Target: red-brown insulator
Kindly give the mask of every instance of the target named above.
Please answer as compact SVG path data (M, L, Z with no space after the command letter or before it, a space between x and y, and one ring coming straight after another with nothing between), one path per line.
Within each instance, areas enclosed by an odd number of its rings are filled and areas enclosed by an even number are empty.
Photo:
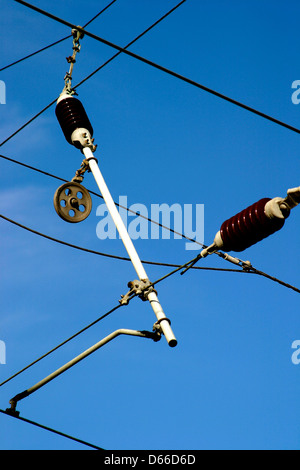
M85 110L81 102L77 98L71 97L67 97L60 100L57 105L55 110L57 118L67 141L71 144L73 144L71 137L73 132L77 129L82 128L88 130L92 138L93 135L93 129Z
M272 218L268 217L265 213L265 205L272 199L266 198L257 202L223 223L220 230L220 234L223 241L223 245L222 249L225 251L232 251L241 252L278 231L284 226L285 219L276 217Z

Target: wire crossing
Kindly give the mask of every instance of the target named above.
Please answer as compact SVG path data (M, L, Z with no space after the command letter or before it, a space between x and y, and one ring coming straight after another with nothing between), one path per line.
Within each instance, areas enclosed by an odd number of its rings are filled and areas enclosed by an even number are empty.
M132 45L136 42L156 26L165 19L185 2L187 0L183 0L174 7L149 27L136 37L127 45L123 48L126 49ZM0 147L9 141L41 115L57 102L57 97L52 101L23 125L1 143L0 142ZM77 88L106 66L121 54L120 50L118 53L117 53L96 69L75 86L74 88Z
M68 338L37 359L35 360L1 383L0 382L0 387L2 386L31 367L57 350L63 346L107 317L120 308L125 304L120 303L114 307L110 310ZM256 274L269 279L295 291L300 293L300 289L297 288L278 279L263 272L258 270L252 266L245 270L234 270L236 272L252 274ZM175 269L151 283L151 286L154 286L158 284L177 273L190 267L194 263L199 260L198 256L190 261L179 266L177 265L172 265L177 269ZM202 268L204 269L215 270L219 270L219 268ZM131 300L138 295L137 294L133 294L129 300ZM193 266L191 269L201 269L201 268ZM226 271L233 271L233 270L223 270Z
M146 58L125 49L99 36L84 30L84 34L114 49L161 71L200 89L228 102L243 109L272 122L299 134L300 134L300 129L299 129L254 108L227 96L221 93L184 76L158 64ZM62 24L71 28L78 28L77 26L48 12L30 4L22 0L13 0L27 7Z
M24 229L55 242L80 250L107 257L129 261L129 258L120 257L80 247L49 236L25 226L2 215L0 215L1 218ZM243 272L258 274L294 291L300 293L299 289L274 277L267 274L252 267L249 267L245 270L239 270L215 268L207 268L192 266L188 268L197 269L201 269L222 271ZM168 227L164 226L164 225L127 208L115 203L118 206L124 209L157 225L190 241L200 245L203 247L204 245ZM20 165L31 170L36 171L47 176L66 182L67 180L31 166L6 156L0 154L0 158L6 159L6 160ZM236 258L231 258L228 254L216 251L212 254L215 254L227 261L236 264L243 263L242 261ZM149 264L173 267L177 267L178 266L167 263L158 263L151 261L143 261L144 264ZM92 191L88 191L96 196L102 198L101 195Z
M142 57L127 51L128 55L139 60L141 60L149 65L153 66L169 74L181 79L186 82L194 85L201 89L213 94L232 103L256 114L280 125L296 132L300 134L300 130L293 127L256 110L234 100L199 84L197 84L191 80L156 64ZM234 270L240 272L257 274L268 278L283 285L292 289L299 293L300 293L300 290L269 275L258 270L251 265L246 269L243 264L243 270ZM167 274L151 284L151 286L154 286L165 279L171 276L182 269L187 268L200 269L194 267L193 264L200 259L197 257L181 266L176 266L176 269ZM50 431L61 435L70 439L72 439L83 444L99 450L104 450L89 443L77 439L60 432L23 418L17 418L21 419L27 422ZM91 251L67 243L53 238L41 233L28 228L19 224L12 220L0 215L1 218L5 220L21 227L27 230L49 239L53 241L71 246L78 249L82 249L85 251ZM54 16L27 3L20 0L14 0L19 3L29 7L44 14L62 22L67 23L63 21ZM101 42L111 47L113 47L119 51L116 56L124 52L126 53L124 49L111 43L99 37L94 35L94 39L96 39ZM113 256L98 252L92 252L103 256L114 257ZM114 311L118 307L116 307L109 312L101 317L101 319L108 315L110 313ZM226 259L227 254L215 253ZM0 410L1 413L9 414L8 410L4 411ZM49 105L43 109L48 109L51 105L55 103L56 99L54 102ZM90 33L84 33L88 36L93 37ZM26 369L38 361L36 361L25 368ZM79 332L70 338L72 338L81 333ZM80 331L85 331L89 326ZM51 352L57 349L60 345L58 347L54 348ZM91 75L84 80L84 81L91 77L92 73ZM236 259L239 265L240 260ZM66 343L67 339L65 342L61 343L61 345ZM148 263L155 264L157 263L152 262ZM27 123L22 128L29 124ZM9 379L3 383L6 383ZM115 0L110 4L114 3ZM3 145L4 141L0 146ZM29 167L30 166L24 165L25 166ZM99 318L96 322L100 320ZM42 357L45 357L48 353L47 354ZM184 0L182 3L187 0ZM19 374L17 373L15 376ZM122 258L124 260L126 259Z
M66 371L82 360L95 352L106 343L120 334L127 334L149 338L151 338L155 341L159 341L160 337L155 337L157 333L144 332L129 330L116 330L116 331L99 342L60 368L32 387L18 394L12 399L10 401L11 409L6 410L8 414L12 414L13 416L17 416L20 414L16 410L16 406L19 401L25 398L47 384L52 380ZM149 291L149 288L154 286L178 272L186 268L200 258L197 257L186 263L153 282L148 285L139 291L133 290L126 303L119 302L119 305L100 318L77 333L32 363L2 383L4 384L39 361L69 341L74 338L93 325L117 309L124 305L127 305L134 298L138 296L143 299L143 292ZM258 271L259 275L264 273Z
M199 256L198 256L186 265L181 265L169 263L157 262L146 260L142 260L142 263L145 264L166 267L173 267L177 268L175 272L182 269L187 266L189 269L214 271L223 272L250 273L257 274L263 277L265 277L300 294L300 289L275 277L256 269L252 265L247 266L245 263L242 267L243 261L237 259L235 260L240 261L242 269L231 269L207 267L191 266L189 265L199 260ZM130 261L130 258L114 255L93 250L69 243L55 238L32 229L19 223L0 214L0 218L19 227L37 235L63 245L79 250L89 253L101 256L124 261ZM218 252L214 252L213 254L217 254L225 260L230 261L227 254ZM190 241L194 241L191 238Z
M57 45L70 38L73 35L69 35L48 45L30 54L26 55L26 56L11 63L1 68L0 67L0 72L1 72L13 66L30 58L56 45ZM118 0L114 0L110 3L97 14L83 26L83 28L87 27L89 25L96 19L101 15Z
M123 261L130 261L130 258L126 257L119 256L93 250L76 245L70 243L50 236L30 228L5 216L0 213L0 218L29 232L54 242L60 244L82 251L100 256ZM193 266L193 269L202 270L208 270L224 272L239 272L237 273L247 272L240 269L231 269L217 268L205 267ZM180 267L180 265L176 264L167 263L151 261L147 260L142 260L143 264L166 267Z

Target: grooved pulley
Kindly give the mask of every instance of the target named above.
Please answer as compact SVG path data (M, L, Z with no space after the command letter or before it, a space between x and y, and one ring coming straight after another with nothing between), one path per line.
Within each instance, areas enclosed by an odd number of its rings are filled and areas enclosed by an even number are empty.
M92 207L92 200L90 195L88 191L85 187L78 183L73 181L64 184L59 187L56 191L54 197L54 206L57 213L64 221L71 223L77 223L82 221L86 219L89 215L91 211Z

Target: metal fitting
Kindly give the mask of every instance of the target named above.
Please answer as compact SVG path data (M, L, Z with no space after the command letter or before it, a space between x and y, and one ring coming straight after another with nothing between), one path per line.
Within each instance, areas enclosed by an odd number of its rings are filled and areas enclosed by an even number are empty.
M150 292L156 292L151 283L149 279L144 279L140 280L137 280L131 281L127 284L130 289L128 293L124 295L121 295L121 300L119 300L120 304L123 305L128 305L129 302L133 297L138 296L142 301L146 301L148 300L148 296Z

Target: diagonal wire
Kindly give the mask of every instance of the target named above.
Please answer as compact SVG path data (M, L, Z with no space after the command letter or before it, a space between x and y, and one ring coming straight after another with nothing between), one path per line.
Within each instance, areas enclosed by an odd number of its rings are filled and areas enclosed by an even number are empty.
M151 223L155 224L164 229L169 231L174 234L178 235L185 239L189 241L197 244L202 247L206 247L202 243L190 238L183 234L170 228L139 213L116 202L115 201L115 205L120 208L126 210L126 211L144 219ZM62 182L69 182L69 180L63 178L45 171L19 161L10 157L5 156L0 153L0 158L5 160L16 164L26 168L44 175L58 180ZM103 199L103 196L100 194L88 189L89 193L99 198Z
M270 279L294 290L300 293L300 290L290 285L279 280L272 276L267 275L267 274L260 271L256 270L256 268L250 267L249 271L266 277ZM185 267L190 265L194 260L182 266L178 267L173 271L165 276L164 276L154 283L153 285L168 277L177 272ZM119 53L124 52L129 52L124 49L114 45L90 33L85 33L107 44L119 50ZM14 0L37 11L45 13L40 9L20 0ZM73 27L74 25L68 23L63 20L59 19L53 15L47 13L46 15L63 23ZM132 53L130 53L133 57L140 58ZM151 62L146 59L143 60L147 62ZM194 259L198 261L198 257ZM182 4L185 0L184 1L179 4Z
M84 28L85 28L89 25L100 16L116 2L118 0L112 0L111 2L98 13L86 23L83 27Z
M62 241L41 233L20 224L0 214L0 216L5 220L43 237L59 243L67 245L73 248L79 249L104 256L119 259L127 260L126 258L110 255L79 247ZM237 272L251 272L260 275L291 289L299 293L299 289L274 277L269 275L254 268L245 266L247 270L234 270L214 268L204 268L210 270L228 271ZM151 223L155 224L171 232L180 236L185 239L204 247L205 245L191 238L143 215L119 204L120 203L115 202L116 206L145 219ZM63 182L67 182L68 180L62 178L11 158L0 154L0 157L6 160L20 165L24 167L37 172L56 179ZM228 256L224 253L216 251L214 254L229 262L233 263ZM90 193L98 197L103 199L102 195L89 190ZM177 267L174 265L165 263L161 263L160 265L172 267ZM146 264L154 264L158 265L158 263L147 261L142 261ZM242 260L235 259L239 261L239 265L243 265ZM199 267L192 266L193 269L199 269ZM236 262L232 264L237 264Z
M73 339L105 318L123 306L120 302L119 304L97 319L55 347L31 363L7 379L1 383L0 382L0 387L8 382L29 368L61 347L69 342ZM300 293L300 289L297 288L278 279L263 272L258 270L252 266L245 271L241 270L239 272L251 273L260 275L280 284L297 292ZM192 263L199 260L198 256L193 259L179 266L177 264L176 268L165 275L159 278L155 281L148 284L151 286L155 286L170 277L182 270L186 268ZM129 300L133 299L133 298L138 296L137 294L133 294ZM192 269L197 269L197 267L193 267ZM145 289L149 289L148 285Z
M57 97L52 101L23 125L12 134L8 137L2 142L0 143L0 147L2 146L10 140L30 124L53 105L57 102ZM136 42L143 36L157 25L166 18L184 3L187 0L183 0L179 3L143 32L134 39L124 48L125 51L128 47ZM102 69L118 56L121 52L119 52L113 56L90 74L79 83L75 87L77 88L96 73Z
M241 269L241 272L257 274L283 286L294 291L298 293L300 293L300 289L275 277L261 271L252 266L249 266L242 271ZM189 265L199 260L198 256L192 260L184 265L167 274L153 283L151 284L154 285L158 283L176 273L182 269L189 267ZM192 266L191 269L195 269L195 266Z
M131 261L131 259L126 257L119 256L93 250L76 245L70 243L50 236L35 230L26 226L7 217L0 213L0 218L31 233L35 234L41 237L62 245L70 247L84 252L118 260L127 261ZM248 271L246 271L239 269L234 269L214 268L206 267L192 266L191 269L202 270L208 270L224 272L233 272L244 273ZM167 267L180 267L180 265L168 263L140 260L144 264Z
M90 328L98 323L123 306L123 305L119 304L118 305L114 307L91 323L80 330L62 342L35 360L1 383L0 382L0 387L7 383L28 369L42 360L75 338Z
M166 18L184 3L185 3L186 0L182 0L182 1L164 15L143 32L130 42L124 47L124 50L126 50L132 45L136 42L162 21ZM116 58L124 51L119 51L109 59L103 64L96 69L90 74L77 84L74 88L76 88L83 84L86 81Z
M60 432L54 430L29 420L23 418L19 418L26 422L33 424L53 432L82 443L91 447L96 448L100 450L104 450L103 449L83 441L77 439ZM174 274L185 267L189 265L193 260L179 267L175 270L159 279L151 285L155 285L170 276ZM275 278L253 268L253 272L267 277L270 279L275 280L278 282ZM274 122L280 123L281 122L267 116L262 113L256 112L258 114L264 117L266 117ZM285 124L281 123L286 127L287 127L298 132L300 132L299 130ZM120 47L119 53L124 52ZM7 413L0 409L0 412L7 414ZM288 285L279 281L281 284L288 286ZM247 106L242 106L247 109L250 110ZM19 1L19 3L27 4L26 3ZM293 288L299 292L300 290ZM116 310L115 307L112 311ZM229 100L232 102L234 100ZM294 288L291 285L290 287ZM14 0L17 1L19 0ZM176 75L178 74L173 74ZM87 328L84 329L83 331Z
M79 439L67 434L49 427L25 418L19 416L13 415L1 409L0 408L0 413L7 415L5 416L10 416L22 421L40 428L61 436L79 443L94 449L97 450L101 450L103 451L104 449L93 444L87 442L83 440Z
M62 42L71 37L73 35L69 35L48 45L32 53L5 66L1 68L0 67L0 72L1 72L13 66L30 58ZM114 0L110 3L104 8L96 15L83 26L83 28L87 27L90 24L97 18L106 11L109 7L113 5L117 0Z
M276 278L253 267L249 267L249 272L253 272L255 274L266 278L285 287L290 289L298 293L300 293L300 289L282 281Z
M84 34L112 48L146 64L172 76L211 94L217 97L227 101L235 105L261 117L288 129L300 134L300 129L299 129L271 116L245 104L240 102L212 89L162 66L146 58L125 49L101 37L84 30ZM66 26L73 28L77 27L71 23L22 0L13 0L23 5Z
M73 339L81 334L85 331L93 326L120 308L124 306L124 304L120 303L114 307L106 313L67 339L41 356L1 383L0 382L0 387L7 383L11 380L25 371L43 359L69 342ZM173 275L188 266L193 260L176 268L166 275L156 280L155 282L151 283L151 287L161 282L165 279ZM134 293L133 293L128 302L139 295ZM146 289L149 287L148 285Z
M1 68L0 71L1 72L13 66L30 58L62 42L71 37L73 36L69 35L44 47L30 54L7 65Z
M1 386L27 369L38 362L42 359L50 354L83 332L105 317L119 308L120 308L125 304L119 303L119 305L115 307L108 312L97 320L81 330L77 333L71 337L66 340L62 343L54 348L50 351L39 358L8 379L0 385ZM149 286L154 286L171 276L183 269L189 266L193 261L198 260L198 256L192 260L184 264L160 278L153 282L148 286L141 290L143 291L149 289ZM134 298L138 296L141 297L142 293L137 294L136 292L133 292L129 298L127 304ZM261 275L265 273L259 272Z

